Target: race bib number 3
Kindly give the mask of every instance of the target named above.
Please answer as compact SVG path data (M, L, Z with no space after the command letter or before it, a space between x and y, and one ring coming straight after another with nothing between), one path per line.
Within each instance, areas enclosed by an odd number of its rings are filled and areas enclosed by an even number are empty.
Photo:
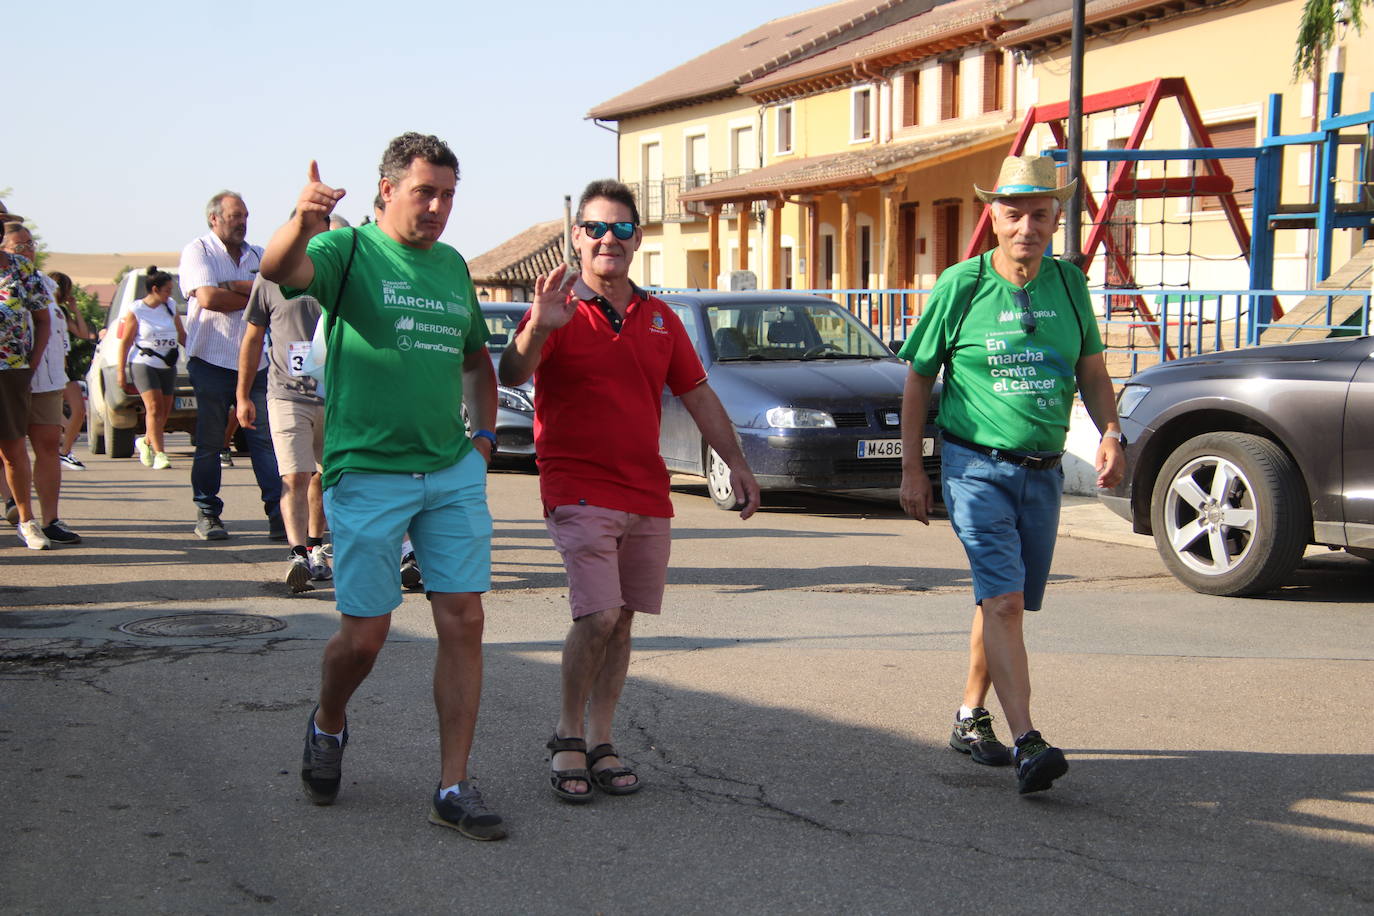
M311 349L311 341L293 341L288 344L288 373L293 377L303 377L305 374L303 370L307 358Z

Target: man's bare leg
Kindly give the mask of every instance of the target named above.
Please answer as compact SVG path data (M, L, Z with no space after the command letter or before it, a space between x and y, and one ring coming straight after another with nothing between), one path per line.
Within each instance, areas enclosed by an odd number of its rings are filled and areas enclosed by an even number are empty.
M606 662L608 646L623 617L629 617L622 608L613 608L576 618L565 639L561 666L562 700L557 732L558 737L585 737L587 706L595 684ZM586 763L580 752L561 752L554 754L551 764L552 770L581 769ZM591 787L581 780L565 780L562 787L573 793L589 792ZM624 628L628 635L628 622Z
M602 664L592 683L589 696L587 746L590 750L603 743L612 743L612 730L613 720L627 675L631 649L631 633L634 611L622 609L605 645ZM617 756L606 756L597 761L596 770L622 766ZM611 780L614 785L622 787L634 785L638 778L632 775L622 775Z
M996 692L1014 739L1033 729L1029 709L1031 690L1028 660L1023 638L1024 598L1020 591L984 599L982 609L982 636L984 664Z
M359 617L341 614L339 629L326 644L322 664L322 678L318 712L315 716L315 725L322 731L337 735L344 730L346 723L346 708L348 701L370 672L389 632L391 617L390 613L374 617Z
M985 706L987 695L992 684L988 671L983 641L983 622L982 607L976 604L970 634L969 667L963 699L963 704L971 709Z
M327 528L322 492L321 474L317 472L311 475L307 491L307 503L309 518L307 529L308 536L322 538Z
M288 540L290 546L305 546L310 516L309 493L312 472L300 472L281 475L282 485L282 497L279 504Z
M450 786L468 778L467 768L479 709L483 669L482 644L484 612L480 593L431 593L431 601L438 638L434 675L434 699L439 722L441 762L440 786Z

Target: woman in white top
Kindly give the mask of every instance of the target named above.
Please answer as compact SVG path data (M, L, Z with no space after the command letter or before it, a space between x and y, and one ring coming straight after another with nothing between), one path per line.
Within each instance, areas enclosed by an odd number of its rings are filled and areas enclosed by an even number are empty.
M141 463L156 469L170 468L170 462L165 452L163 437L175 387L178 346L185 343L186 333L171 301L173 280L170 274L150 265L147 271L148 294L130 309L122 331L117 377L119 388L126 387L126 369L131 370L136 387L145 404L145 435L136 439L135 444Z

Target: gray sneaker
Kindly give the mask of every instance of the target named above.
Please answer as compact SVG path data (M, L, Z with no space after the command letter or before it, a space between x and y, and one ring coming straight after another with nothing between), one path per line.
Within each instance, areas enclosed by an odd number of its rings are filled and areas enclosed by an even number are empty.
M290 557L290 564L285 580L292 594L296 594L313 590L311 583L312 571L308 556L292 553Z
M230 536L218 516L202 515L198 520L194 530L195 535L204 540L225 540Z
M346 724L340 740L328 735L316 734L314 722L318 704L311 714L307 724L301 774L302 782L307 796L317 805L331 805L338 794L341 779L341 760L349 736Z
M504 839L507 835L500 816L490 811L483 801L480 791L468 780L459 782L459 795L440 795L441 787L436 789L428 819L430 823L454 829L463 835L474 840L491 841Z

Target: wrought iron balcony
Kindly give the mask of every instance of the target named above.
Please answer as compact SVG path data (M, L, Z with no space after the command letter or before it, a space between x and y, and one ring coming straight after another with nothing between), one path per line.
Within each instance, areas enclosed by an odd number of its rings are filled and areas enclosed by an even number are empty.
M701 202L681 201L680 194L751 171L747 169L735 169L656 179L645 179L628 183L634 193L642 224L646 225L667 222L690 222L706 219L706 206ZM738 215L738 207L732 203L721 207L722 218L733 218ZM761 217L764 207L760 202L752 207L754 218Z

